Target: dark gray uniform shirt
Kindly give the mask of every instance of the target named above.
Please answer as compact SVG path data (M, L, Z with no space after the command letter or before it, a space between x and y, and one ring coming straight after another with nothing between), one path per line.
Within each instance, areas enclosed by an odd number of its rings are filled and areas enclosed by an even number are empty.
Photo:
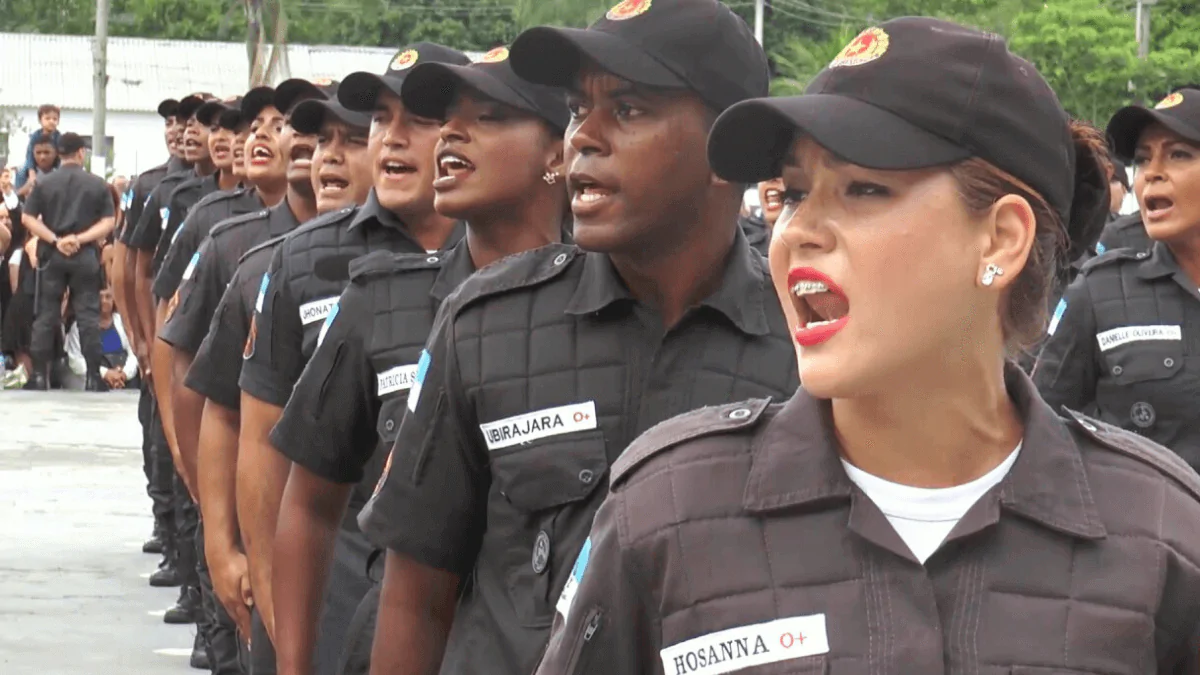
M40 216L47 228L60 237L72 234L81 234L102 219L114 216L115 210L112 196L104 180L91 174L77 164L63 164L60 168L39 179L23 206L23 213L36 218Z
M158 298L171 298L181 283L183 273L192 257L217 223L233 217L263 210L264 205L253 188L237 188L233 190L213 192L205 196L186 212L186 218L179 224L167 245L161 266L157 267L153 290ZM156 256L164 249L161 244L156 251ZM172 211L169 218L174 219L177 215Z
M1182 270L1165 244L1157 242L1149 252L1128 248L1113 250L1090 261L1059 303L1051 322L1049 336L1034 371L1034 379L1044 399L1055 407L1065 406L1092 414L1109 423L1143 435L1181 455L1192 467L1200 467L1200 290Z
M558 608L553 636L537 675L879 674L926 675L1194 674L1200 666L1200 478L1174 455L1151 442L1074 412L1062 419L1042 401L1024 374L1010 366L1006 382L1026 427L1022 449L1008 475L969 509L934 555L920 565L878 507L846 476L827 403L800 391L784 406L751 401L697 411L654 428L635 442L613 469L611 497L602 506Z
M557 244L510 257L475 274L446 300L421 360L388 470L359 520L371 541L429 566L471 577L459 605L440 672L457 675L531 672L549 633L554 605L603 495L607 470L635 436L664 419L698 407L756 396L787 397L797 386L795 353L764 262L739 231L724 267L720 286L667 331L658 313L633 299L607 256Z

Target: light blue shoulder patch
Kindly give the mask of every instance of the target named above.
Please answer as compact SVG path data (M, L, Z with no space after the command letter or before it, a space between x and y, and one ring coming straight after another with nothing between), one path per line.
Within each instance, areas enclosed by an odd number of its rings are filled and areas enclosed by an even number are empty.
M568 619L570 610L589 563L592 544L590 536L585 542L577 558L555 609L563 616L564 622Z
M269 283L269 273L264 273L261 280L259 292L255 304L255 310L258 314L262 312L265 296Z
M340 303L335 303L326 318L319 332L317 340L317 346L319 347L323 342L329 329L339 312ZM265 285L263 289L265 292Z
M410 389L408 398L407 407L410 412L415 411L418 403L423 383L426 377L431 361L431 357L428 351L423 348L418 361L418 367L414 382Z
M1095 246L1096 254L1099 255L1103 254L1107 250L1104 244L1098 241Z
M1067 308L1067 302L1065 298L1062 298L1057 305L1047 331L1049 335L1054 335L1061 320Z
M169 219L170 211L169 207L162 207L160 210L161 225L165 225Z
M189 263L182 276L182 280L187 280L191 278L200 259L200 252L196 251L193 255Z

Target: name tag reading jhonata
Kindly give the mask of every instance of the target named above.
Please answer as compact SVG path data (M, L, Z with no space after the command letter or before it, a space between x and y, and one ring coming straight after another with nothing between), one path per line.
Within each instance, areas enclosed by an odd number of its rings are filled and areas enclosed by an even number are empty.
M479 425L488 449L492 451L532 441L554 436L597 428L596 410L594 400L581 403L571 404L527 413Z

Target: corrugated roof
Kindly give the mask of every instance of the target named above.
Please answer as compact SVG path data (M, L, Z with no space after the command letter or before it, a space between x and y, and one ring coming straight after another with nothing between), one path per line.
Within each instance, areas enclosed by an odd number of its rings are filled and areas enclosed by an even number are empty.
M248 82L249 70L245 43L185 41L114 37L108 39L108 68L107 109L115 111L155 111L160 100L203 90L220 96L241 93ZM0 104L9 107L36 107L44 103L54 103L65 109L91 110L93 106L92 77L92 37L0 33ZM328 77L339 79L356 70L382 72L397 50L389 48L289 45L288 54L290 76L307 78Z

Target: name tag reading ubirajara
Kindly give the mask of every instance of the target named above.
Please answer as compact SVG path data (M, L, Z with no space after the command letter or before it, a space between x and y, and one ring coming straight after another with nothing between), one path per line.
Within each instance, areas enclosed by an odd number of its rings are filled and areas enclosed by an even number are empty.
M492 451L532 441L554 436L597 428L595 405L594 400L581 403L571 404L527 413L480 425L488 450Z

